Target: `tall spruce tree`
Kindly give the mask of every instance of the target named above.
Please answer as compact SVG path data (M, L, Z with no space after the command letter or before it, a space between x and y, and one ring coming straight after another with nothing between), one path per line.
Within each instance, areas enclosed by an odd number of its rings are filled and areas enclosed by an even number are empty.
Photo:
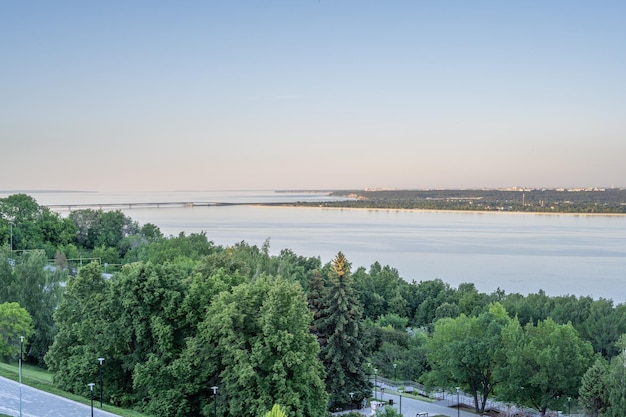
M311 277L308 281L308 291L307 296L308 308L313 314L313 319L311 325L311 331L316 337L321 350L320 353L320 359L322 359L323 349L326 344L328 335L326 334L325 329L326 318L325 316L327 309L324 304L327 300L328 289L324 277L319 270L314 270L311 275Z
M602 357L596 359L596 362L586 371L581 380L581 386L579 390L579 402L590 417L597 417L606 410L609 403L609 394L610 390L609 381L609 363Z
M362 320L362 310L357 295L352 287L352 281L350 277L350 266L344 255L340 251L333 261L330 274L330 284L323 304L325 308L323 323L319 325L317 330L326 335L326 343L322 348L322 360L327 371L326 388L329 395L329 404L332 408L351 403L350 391L354 393L355 400L368 396L371 391L370 383L364 369L365 360L364 345L365 332Z

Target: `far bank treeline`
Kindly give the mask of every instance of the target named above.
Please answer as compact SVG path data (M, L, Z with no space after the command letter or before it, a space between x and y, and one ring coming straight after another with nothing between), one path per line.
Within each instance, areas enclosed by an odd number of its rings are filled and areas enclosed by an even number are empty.
M618 416L626 406L626 381L622 378L626 337L626 305L589 297L506 294L502 289L491 294L479 293L471 282L453 288L440 280L406 282L393 267L377 264L354 270L339 250L335 258L325 263L318 257L304 258L287 249L271 256L269 242L259 247L242 242L229 248L215 245L203 234L164 237L156 225L139 225L120 212L78 210L63 218L36 203L31 197L17 194L0 200L0 357L14 362L19 352L19 335L25 335L26 360L52 370L56 384L63 389L87 396L86 383L99 383L98 357L104 357L103 388L104 402L134 408L155 416L211 416L216 408L219 416L261 416L279 403L290 416L325 416L329 408L344 407L371 396L371 378L377 369L377 376L400 381L420 381L432 389L459 387L474 397L476 410L480 412L490 397L540 411L564 410L570 403L607 416Z
M612 214L626 214L626 189L620 188L608 189L517 189L513 190L483 189L390 190L347 190L331 192L331 196L349 198L338 201L322 202L276 203L279 205L320 206L342 208L401 209L480 211L495 211L545 213Z

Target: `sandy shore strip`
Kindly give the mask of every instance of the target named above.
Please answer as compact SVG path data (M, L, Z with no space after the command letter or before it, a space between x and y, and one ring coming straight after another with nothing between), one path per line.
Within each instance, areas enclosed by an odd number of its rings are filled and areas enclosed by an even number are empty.
M591 213L557 212L529 212L519 211L497 210L465 210L443 209L423 209L417 208L413 209L401 208L394 208L340 207L336 207L320 205L302 205L286 203L275 204L261 203L251 203L248 205L255 206L273 208L306 208L315 209L338 210L371 211L406 212L441 213L456 213L479 214L497 214L524 215L573 216L626 216L626 213Z

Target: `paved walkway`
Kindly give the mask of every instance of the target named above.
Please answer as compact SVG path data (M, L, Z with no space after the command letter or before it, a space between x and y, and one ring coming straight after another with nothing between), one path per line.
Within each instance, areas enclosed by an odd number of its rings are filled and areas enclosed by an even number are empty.
M475 417L478 415L463 410L462 408L458 411L456 407L452 407L419 400L402 396L401 412L404 417L416 417L418 413L428 413L429 417L436 415L442 415L450 417ZM400 412L400 399L399 395L386 393L382 393L382 400L388 404L391 398L393 401L393 408ZM357 410L360 414L367 416L373 415L370 408ZM381 401L381 393L380 390L377 394L377 398ZM346 411L344 414L350 411Z
M82 404L24 385L22 385L22 417L91 417L91 406ZM15 417L20 417L20 390L19 383L2 377L0 377L0 413ZM117 415L104 411L99 408L99 403L94 398L93 417L116 417ZM89 387L85 386L87 392Z

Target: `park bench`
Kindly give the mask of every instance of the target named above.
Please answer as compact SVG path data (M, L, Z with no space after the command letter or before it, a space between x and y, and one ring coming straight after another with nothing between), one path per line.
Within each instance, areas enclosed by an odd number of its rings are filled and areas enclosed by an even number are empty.
M428 417L428 412L418 412L416 415L416 417Z

